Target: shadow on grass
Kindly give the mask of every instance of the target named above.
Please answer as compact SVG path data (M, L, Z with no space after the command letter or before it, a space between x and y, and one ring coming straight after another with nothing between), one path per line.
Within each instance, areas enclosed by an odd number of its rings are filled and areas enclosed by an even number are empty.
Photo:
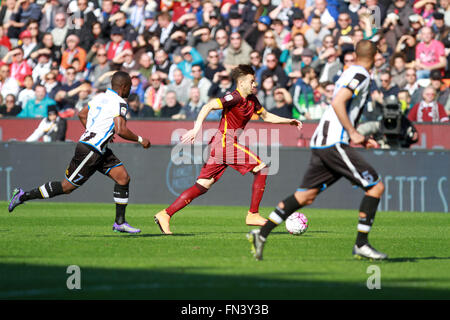
M138 238L157 237L186 237L195 236L195 234L181 234L165 235L160 233L156 234L127 234L122 234L102 235L73 235L70 237L83 238L115 238L119 237L124 238L122 237L129 238L135 238L140 239Z
M411 262L417 262L421 260L450 260L450 257L440 257L433 256L429 257L402 257L394 258L390 258L385 262L392 263Z
M347 282L308 280L321 274L313 273L297 273L302 280L278 279L267 277L244 275L221 275L205 273L201 268L186 268L178 267L159 269L136 269L114 269L85 267L81 266L81 290L68 290L66 284L71 274L66 273L67 266L61 266L25 264L8 264L2 263L0 267L0 299L134 299L171 300L177 299L198 300L288 300L311 299L450 299L450 291L445 289L427 288L427 279L421 278L414 280L416 283L420 281L424 283L422 288L413 285L407 286L411 280L399 279L392 286L384 282L381 290L368 290L365 281L357 282Z

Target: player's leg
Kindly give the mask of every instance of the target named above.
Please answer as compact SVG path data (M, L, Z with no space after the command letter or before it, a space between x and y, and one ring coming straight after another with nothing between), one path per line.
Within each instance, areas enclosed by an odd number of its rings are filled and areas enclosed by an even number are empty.
M112 168L107 174L115 181L113 195L116 206L116 211L115 222L113 226L113 231L117 232L136 233L142 232L139 228L135 228L128 224L125 216L129 198L129 190L130 178L127 171L122 164Z
M264 194L266 184L267 176L268 169L265 163L262 162L252 170L254 177L252 187L252 193L250 207L246 219L246 224L254 226L260 226L264 225L268 220L264 218L259 214L259 209L260 203Z
M327 167L324 166L320 158L313 150L309 165L299 189L297 189L295 193L278 203L278 205L275 209L269 216L267 223L259 229L252 230L247 236L252 245L252 252L257 260L261 260L263 251L264 245L270 233L293 213L303 207L312 204L319 193L339 179L339 177L330 172Z
M83 184L96 169L92 170L91 166L95 162L98 155L82 144L77 144L74 155L66 171L65 178L62 182L56 181L49 182L28 191L25 191L20 188L15 189L8 208L9 212L13 211L15 207L27 201L37 199L48 199L63 194L68 194Z
M55 181L48 182L40 186L30 190L29 191L25 191L20 188L16 188L13 192L13 195L10 201L8 208L9 212L13 212L14 208L23 203L30 200L41 199L45 199L52 198L59 195L69 193L77 188L65 180L61 182Z
M377 209L382 195L384 191L384 185L380 180L378 183L367 190L361 202L359 210L359 216L357 230L357 235L354 248L353 249L353 255L358 258L362 257L372 259L378 259L382 260L387 258L387 255L376 250L369 244L368 237L370 231L373 225Z
M259 214L259 206L265 190L268 169L266 164L254 153L246 146L235 142L233 144L229 144L225 150L225 158L228 165L239 172L243 175L249 172L252 172L254 176L252 187L252 192L251 203L246 218L246 224L253 226L262 226L268 221Z
M127 223L125 215L129 197L129 189L130 177L124 165L114 154L109 148L106 148L104 155L103 155L101 163L98 165L97 170L111 178L115 183L113 192L113 196L116 206L116 213L115 222L112 228L114 232L137 233L141 232L140 229L132 227Z
M337 144L334 149L335 156L327 158L327 164L332 167L338 172L349 180L354 184L364 189L366 192L361 202L359 210L359 219L357 227L357 237L352 252L355 257L381 260L387 258L387 255L376 250L369 244L368 235L373 225L376 212L380 199L384 191L384 186L377 173L370 164L366 162L362 155L353 148L346 145Z
M261 228L260 233L261 237L266 240L272 230L277 226L286 220L291 214L305 206L312 204L319 192L319 189L315 188L314 189L304 190L299 190L279 203L275 209L269 216L267 223Z
M313 202L319 192L319 189L310 189L308 190L296 191L294 194L281 201L275 209L269 216L268 220L259 230L255 229L249 232L247 236L252 245L251 249L254 255L257 260L262 260L263 251L264 245L269 235L276 227L282 223L293 213L301 208L310 204Z
M215 182L220 179L226 168L226 165L222 164L217 165L210 163L205 163L195 184L180 194L176 200L167 208L157 213L154 217L155 223L159 226L162 233L165 234L173 234L170 230L169 222L172 216L189 204L195 199L207 192Z

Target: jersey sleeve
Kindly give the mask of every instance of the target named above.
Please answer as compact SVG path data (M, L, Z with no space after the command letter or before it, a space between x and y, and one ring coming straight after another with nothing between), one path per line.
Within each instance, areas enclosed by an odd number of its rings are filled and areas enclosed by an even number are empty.
M128 112L128 105L126 103L120 102L119 105L119 114L116 116L120 116L126 119L126 116Z
M342 87L344 87L350 90L351 90L354 95L358 95L363 84L366 80L367 76L361 73L355 73L353 76L351 75L344 81Z
M218 103L224 108L222 109L230 109L240 104L242 99L242 98L239 93L240 92L234 91L230 93L227 93L225 96L221 98L217 98Z
M254 113L257 113L255 114L260 115L263 111L263 107L255 95L254 98Z

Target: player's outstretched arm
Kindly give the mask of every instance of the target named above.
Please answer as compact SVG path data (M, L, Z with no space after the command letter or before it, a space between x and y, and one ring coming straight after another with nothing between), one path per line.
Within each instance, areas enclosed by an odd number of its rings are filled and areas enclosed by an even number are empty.
M149 140L140 136L137 135L127 128L126 124L126 120L122 117L118 116L114 118L115 130L115 132L121 137L126 140L137 142L141 144L145 149L149 148L151 145Z
M288 124L296 126L299 131L302 127L302 122L296 119L293 119L281 117L266 111L265 109L262 109L260 116L263 121L271 123L284 124Z
M182 144L183 143L194 143L196 137L202 126L203 122L212 110L216 110L223 109L222 105L219 103L217 99L213 99L203 106L198 115L194 125L194 128L190 130L185 134L181 137Z
M378 145L374 139L369 138L369 139L358 133L348 117L346 109L347 102L353 97L353 93L350 89L346 88L341 88L337 93L333 100L331 104L334 109L337 116L344 128L348 133L350 138L353 143L362 145L367 148L376 148Z

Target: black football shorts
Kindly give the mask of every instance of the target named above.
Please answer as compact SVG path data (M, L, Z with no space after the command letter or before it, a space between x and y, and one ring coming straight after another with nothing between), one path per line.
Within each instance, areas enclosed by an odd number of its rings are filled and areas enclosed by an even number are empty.
M305 190L317 188L322 191L333 184L342 177L348 179L352 184L360 187L366 190L379 182L379 177L377 173L370 164L368 164L357 150L345 144L339 143L333 146L325 148L313 148L309 165L299 189L300 190Z
M65 173L65 178L72 184L77 187L81 186L83 184L97 171L107 175L112 168L122 165L122 163L113 153L108 147L106 149L104 154L100 154L98 151L86 144L79 142L76 147L74 155Z

